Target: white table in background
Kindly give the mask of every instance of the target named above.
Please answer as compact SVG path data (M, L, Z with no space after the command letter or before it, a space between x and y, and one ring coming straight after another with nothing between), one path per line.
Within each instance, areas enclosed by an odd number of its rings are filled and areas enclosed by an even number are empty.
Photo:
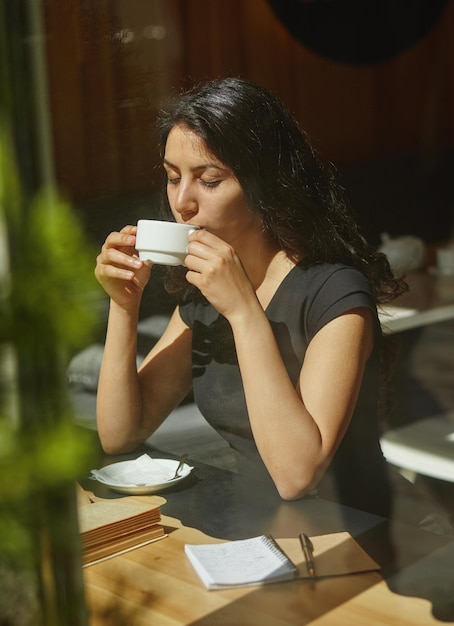
M407 279L410 289L391 304L380 307L379 314L384 333L388 334L405 331L411 329L454 319L454 276L439 276L424 272L411 274Z

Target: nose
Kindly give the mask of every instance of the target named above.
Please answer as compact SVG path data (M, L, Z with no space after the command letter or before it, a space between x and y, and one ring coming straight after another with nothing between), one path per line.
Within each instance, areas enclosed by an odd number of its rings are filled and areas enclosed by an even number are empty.
M198 212L198 202L192 185L186 182L180 181L174 197L174 202L173 207L176 213L180 214L185 222Z

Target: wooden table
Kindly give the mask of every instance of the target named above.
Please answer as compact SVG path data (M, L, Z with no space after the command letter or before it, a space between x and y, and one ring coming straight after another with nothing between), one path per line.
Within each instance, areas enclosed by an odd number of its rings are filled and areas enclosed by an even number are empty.
M411 273L407 280L410 290L401 296L389 306L383 306L379 312L384 332L389 333L399 332L443 321L454 319L454 276L439 277L428 272Z
M433 624L454 623L453 587L454 540L410 527L403 528L387 520L315 497L293 502L284 502L274 493L260 489L253 481L245 481L236 474L212 467L198 465L191 476L158 499L169 536L156 542L84 569L91 626L183 626L300 626L305 624L362 626L369 625L427 626ZM183 547L186 542L203 543L213 537L227 540L248 537L269 531L276 537L294 537L303 530L311 535L348 531L382 567L380 572L371 572L315 581L295 581L264 586L223 591L207 591L184 556ZM89 480L88 487L100 496L119 497Z

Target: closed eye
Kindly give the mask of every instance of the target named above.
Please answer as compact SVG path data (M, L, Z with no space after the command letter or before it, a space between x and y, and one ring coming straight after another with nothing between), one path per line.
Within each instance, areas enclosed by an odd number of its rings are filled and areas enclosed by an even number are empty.
M216 179L217 180L208 181L201 179L199 179L202 185L205 187L209 188L213 188L219 185L221 181L222 180Z

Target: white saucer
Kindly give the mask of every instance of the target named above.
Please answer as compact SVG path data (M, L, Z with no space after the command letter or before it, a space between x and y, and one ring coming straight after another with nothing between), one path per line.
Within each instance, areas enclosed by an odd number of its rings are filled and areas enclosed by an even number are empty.
M190 474L194 467L184 464L177 478L172 478L180 461L171 459L150 459L151 463L149 468L138 467L137 463L144 457L138 459L118 462L104 467L98 470L91 470L91 475L90 477L107 486L114 491L131 495L142 495L154 493L171 487L180 482ZM137 482L130 478L135 473L137 477Z

